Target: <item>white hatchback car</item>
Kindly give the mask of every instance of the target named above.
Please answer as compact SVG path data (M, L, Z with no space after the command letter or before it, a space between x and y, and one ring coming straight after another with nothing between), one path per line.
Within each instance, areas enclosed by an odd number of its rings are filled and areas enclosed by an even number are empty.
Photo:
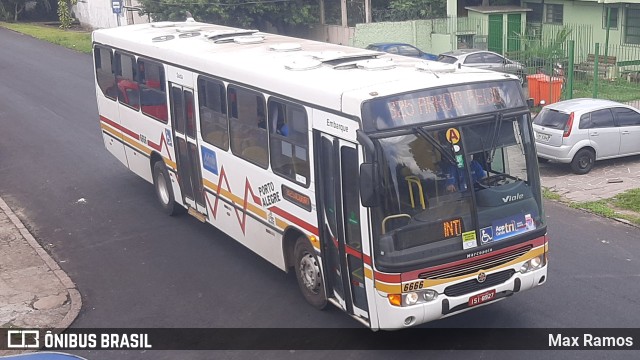
M563 101L545 106L533 120L538 156L541 161L552 160L564 163L570 163L573 171L578 174L585 174L590 171L597 160L640 154L640 111L634 107L608 100L582 98Z

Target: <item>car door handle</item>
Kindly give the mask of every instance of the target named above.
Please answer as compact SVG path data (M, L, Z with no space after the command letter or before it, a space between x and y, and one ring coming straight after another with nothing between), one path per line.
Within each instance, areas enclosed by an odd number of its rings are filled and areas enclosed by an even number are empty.
M600 134L596 132L594 133L590 133L590 136L597 136Z
M628 131L622 131L621 134L623 135L630 134L630 132Z

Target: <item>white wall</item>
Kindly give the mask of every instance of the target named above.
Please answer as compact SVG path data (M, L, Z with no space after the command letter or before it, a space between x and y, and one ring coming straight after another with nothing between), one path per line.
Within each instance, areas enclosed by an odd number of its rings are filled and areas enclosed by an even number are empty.
M95 29L115 27L118 26L118 17L113 13L110 0L78 0L78 3L73 8L75 16L83 26ZM139 16L137 11L127 11L123 8L119 20L120 25L144 23L149 22L147 16ZM137 0L130 0L131 6L137 7L139 5ZM123 5L127 4L128 0L123 0Z

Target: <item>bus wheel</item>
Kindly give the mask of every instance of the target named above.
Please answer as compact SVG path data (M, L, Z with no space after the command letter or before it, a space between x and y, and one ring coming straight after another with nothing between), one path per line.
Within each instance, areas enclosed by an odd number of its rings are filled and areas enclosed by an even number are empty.
M164 212L171 216L178 214L181 208L175 201L170 178L165 165L163 161L157 161L154 163L153 174L153 179L156 192L156 196Z
M322 273L318 259L315 254L315 250L310 243L305 237L300 237L297 241L294 248L294 264L297 280L301 291L307 302L319 309L324 309L327 304L327 300L324 287Z

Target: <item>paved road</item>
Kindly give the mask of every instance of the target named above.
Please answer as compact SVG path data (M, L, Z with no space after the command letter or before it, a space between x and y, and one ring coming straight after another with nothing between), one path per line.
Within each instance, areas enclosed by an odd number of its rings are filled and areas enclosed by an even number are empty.
M103 148L94 101L91 57L63 49L0 29L0 183L0 194L75 282L83 298L83 308L73 327L353 327L359 325L338 310L316 311L305 303L292 276L284 274L213 228L187 216L175 218L166 217L155 204L153 189L150 185L124 168ZM545 286L505 301L428 325L438 327L637 327L640 322L638 294L640 290L640 230L552 203L547 203L551 240L549 280ZM295 351L265 352L256 351L230 352L172 352L79 352L83 356L95 359L253 358L270 359L290 358L323 359L331 355L349 359L385 359L390 357L462 359L504 357L539 358L538 352L341 352ZM629 358L625 353L581 352L580 359ZM569 352L546 353L556 358L574 358L576 354Z

